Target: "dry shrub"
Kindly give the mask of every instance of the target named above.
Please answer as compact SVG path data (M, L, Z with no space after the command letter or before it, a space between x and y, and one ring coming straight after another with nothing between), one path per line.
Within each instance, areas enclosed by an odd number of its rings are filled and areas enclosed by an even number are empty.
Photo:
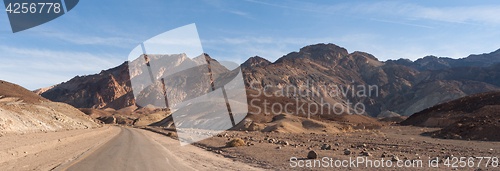
M233 139L227 143L226 142L226 147L233 147L242 146L246 146L246 144L242 139L238 138L235 138Z
M174 137L178 136L177 135L177 133L175 132L169 132L168 131L167 136Z

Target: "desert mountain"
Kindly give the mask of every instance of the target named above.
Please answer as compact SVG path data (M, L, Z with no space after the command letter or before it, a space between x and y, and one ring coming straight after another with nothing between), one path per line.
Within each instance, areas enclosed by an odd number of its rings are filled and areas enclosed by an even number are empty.
M105 71L101 71L99 74L84 76L77 76L68 81L48 88L33 91L44 97L53 101L62 102L69 104L77 108L111 108L118 109L133 105L135 103L133 95L131 91L130 79L128 71L128 62L124 62L124 63L114 68L109 69Z
M412 68L419 71L431 70L446 69L455 67L468 66L473 66L486 67L500 62L500 49L493 52L481 54L474 54L464 58L456 59L445 57L427 56L419 59L415 61L413 61L406 59L388 60L395 63L399 65L404 65Z
M382 62L372 55L368 53L358 51L350 53L345 49L333 44L317 44L301 48L299 52L291 52L272 63L265 59L257 56L250 58L242 64L243 77L247 89L265 90L269 95L291 87L276 98L288 98L294 102L322 104L319 108L328 107L332 110L347 112L352 113L356 111L368 116L377 116L382 112L392 112L407 116L437 104L473 94L491 91L500 91L500 86L495 79L500 71L500 65L492 65L499 56L499 51L481 55L473 55L460 60L463 64L450 65L444 69L436 68L416 68L409 64L401 63L401 60ZM78 76L67 82L48 88L39 90L42 96L50 100L64 102L79 108L107 108L120 109L135 104L129 79L143 73L134 73L128 77L128 61L119 66L94 75ZM226 72L225 68L217 66L218 62L210 57L213 73ZM199 93L210 91L206 88L199 88L195 86L191 88ZM180 57L176 64L189 63L185 58ZM307 88L294 91L292 87L299 88L302 86ZM181 78L179 74L171 78ZM476 64L482 60L483 64ZM222 83L228 81L216 81ZM138 65L133 67L142 67Z
M500 136L497 131L500 130L500 92L496 91L472 95L464 97L428 108L411 116L406 120L400 123L403 125L410 125L432 127L440 127L444 129L433 133L433 136L448 138L466 139L487 140L492 140L496 141L500 140Z
M298 98L302 101L320 104L326 102L332 104L363 103L366 107L366 113L371 116L376 116L383 111L392 111L407 116L437 104L462 97L467 95L491 91L500 90L498 86L490 78L495 76L485 76L498 73L497 65L486 67L473 67L451 68L446 70L426 71L421 72L403 65L398 65L392 61L381 62L372 55L362 52L348 53L346 49L330 44L318 44L305 47L298 52L289 53L271 64L244 69L246 83L260 83L246 86L261 89L267 86L271 86L268 90L273 93L277 90L272 87L285 87L291 85L298 87L309 84L313 87L327 85L327 92L336 91L335 87L330 89L330 86L345 87L359 86L370 90L365 92L365 96L353 95L351 90L347 95L333 96L324 94L317 96L298 96L294 92L284 95L288 97ZM378 95L376 90L371 85L378 87Z
M46 131L53 131L71 129L82 129L91 128L99 126L91 118L72 106L62 103L52 102L20 86L0 80L0 134L11 133L20 133Z

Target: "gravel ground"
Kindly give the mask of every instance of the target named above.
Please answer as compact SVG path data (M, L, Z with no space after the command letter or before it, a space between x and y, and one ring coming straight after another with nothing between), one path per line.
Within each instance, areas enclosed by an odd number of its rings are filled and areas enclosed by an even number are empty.
M438 157L438 167L431 170L478 170L478 158L475 159L473 167L460 167L460 163L456 162L457 168L447 167L445 157L451 157L450 164L454 164L453 157L468 157L489 157L500 157L500 142L486 141L473 141L431 138L430 136L425 136L425 133L437 130L436 128L428 128L409 126L390 126L386 128L337 134L291 133L259 132L227 131L219 135L199 142L194 145L235 161L242 162L255 167L274 170L373 170L381 170L373 166L366 167L366 162L361 163L355 167L336 167L334 162L338 160L342 161L361 157L367 160L390 161L394 163L392 168L383 167L384 170L397 170L397 159L405 161L410 160L415 162L422 161L421 167L406 167L402 170L429 170L429 160ZM241 138L249 145L229 148L224 144L235 138ZM307 167L308 161L313 166L315 160L307 159L309 151L314 151L320 161L316 163L316 167ZM498 164L490 162L487 168L485 166L487 158L480 165L480 170L499 170L500 167L492 167ZM333 168L322 161L326 156L329 164L333 161ZM154 128L168 134L169 130ZM304 165L304 167L297 166Z

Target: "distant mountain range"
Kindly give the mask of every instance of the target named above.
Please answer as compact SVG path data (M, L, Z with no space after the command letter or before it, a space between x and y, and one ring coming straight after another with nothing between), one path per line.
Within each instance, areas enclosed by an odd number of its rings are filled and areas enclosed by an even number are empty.
M257 56L250 58L241 65L244 79L247 89L255 88L260 89L266 87L267 92L275 92L281 87L300 87L308 84L312 87L323 86L327 88L318 96L301 96L291 92L285 93L283 98L296 99L302 103L331 104L341 104L347 109L347 103L361 103L366 107L364 115L377 116L384 111L390 111L407 116L437 104L459 98L468 95L492 91L500 91L500 50L488 54L472 55L461 59L441 58L430 56L413 61L403 59L384 61L380 61L371 54L357 51L350 53L345 49L333 44L317 44L304 47L297 52L292 52L272 62ZM47 88L40 89L35 92L50 100L68 103L78 108L110 108L119 109L135 104L130 85L130 77L128 73L128 61L118 66L94 75L78 76L66 82ZM327 92L334 92L335 86L345 88L353 85L357 87L361 85L367 87L371 85L376 85L378 89L371 88L365 91L366 95L372 92L372 96L352 96L352 94L344 96L332 96ZM350 112L354 110L354 105L349 105ZM356 109L360 111L360 106Z
M464 58L456 59L445 57L428 56L415 60L417 61L412 61L408 59L389 60L386 62L393 62L399 65L407 66L419 71L432 70L446 69L455 67L470 66L475 66L484 67L492 65L500 62L500 48L494 52L476 55L474 54Z

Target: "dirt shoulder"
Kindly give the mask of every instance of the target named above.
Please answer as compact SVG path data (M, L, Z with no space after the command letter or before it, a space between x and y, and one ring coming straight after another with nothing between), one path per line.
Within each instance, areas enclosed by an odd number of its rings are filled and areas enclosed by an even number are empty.
M195 146L190 145L180 146L180 142L167 136L146 130L141 129L140 132L144 133L144 134L160 144L165 147L167 151L178 157L180 161L178 162L183 162L188 165L197 170L265 170L263 169L254 167L248 164L240 162L234 159L226 158L222 155L212 153L212 152L201 149Z
M40 133L17 134L11 134L0 137L0 170L49 170L61 164L71 160L77 157L101 142L112 137L120 132L120 128L112 126L104 126L104 127L93 129L87 129Z

